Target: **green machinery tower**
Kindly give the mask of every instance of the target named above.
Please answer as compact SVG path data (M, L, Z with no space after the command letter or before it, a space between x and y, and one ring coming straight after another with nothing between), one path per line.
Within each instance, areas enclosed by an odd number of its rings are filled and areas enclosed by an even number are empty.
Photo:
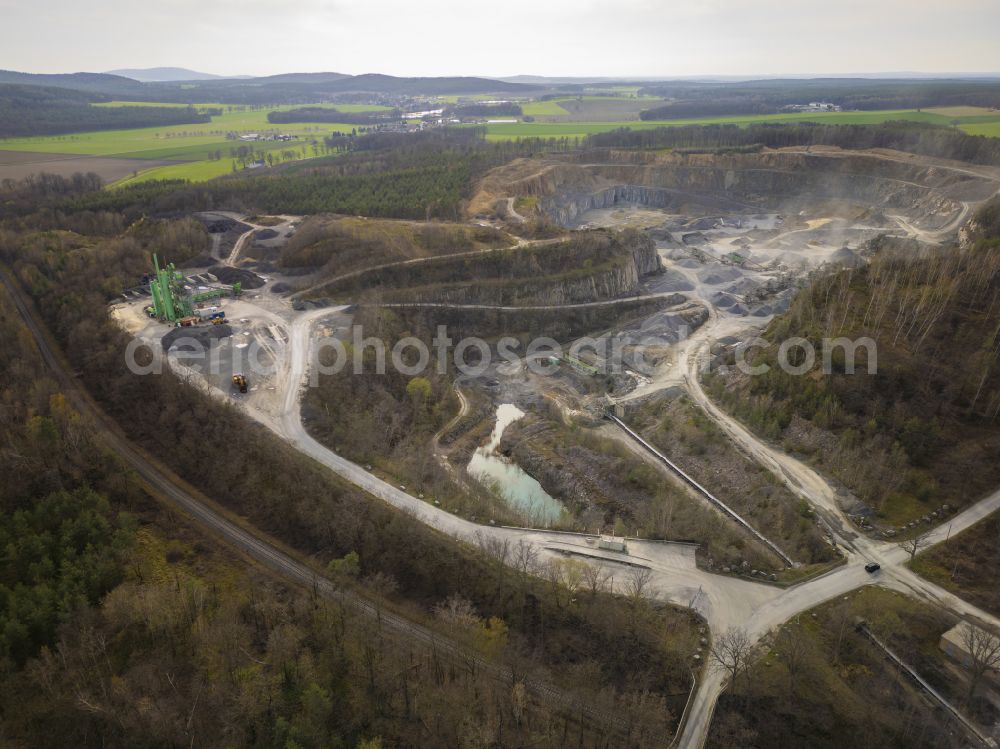
M183 275L177 271L173 263L162 269L159 266L157 257L154 253L153 258L155 273L155 278L149 283L153 301L153 315L159 319L173 322L193 314L192 304L190 299L183 292Z

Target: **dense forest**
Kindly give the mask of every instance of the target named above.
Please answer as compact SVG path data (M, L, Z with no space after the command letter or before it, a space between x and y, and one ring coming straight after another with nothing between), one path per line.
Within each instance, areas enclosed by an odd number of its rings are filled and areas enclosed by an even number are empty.
M486 117L510 117L521 116L523 112L521 106L513 101L494 104L480 103L462 103L451 106L446 109L446 113L450 116L459 118Z
M4 564L0 565L0 672L22 665L53 640L60 626L72 621L80 609L94 604L123 578L123 563L131 545L134 521L120 512L133 503L135 490L128 481L115 480L121 469L114 459L93 444L86 425L45 372L39 355L6 295L0 291L0 336L6 354L0 363L0 429L4 436L4 449L0 451L0 470L6 478L0 487L0 510L5 521L0 525L0 547Z
M970 503L1000 482L1000 279L1000 235L984 236L968 246L919 252L910 246L896 248L891 240L875 241L872 262L858 269L836 273L820 279L799 294L789 311L773 322L764 336L774 345L755 354L754 361L772 366L763 376L713 376L709 381L712 394L761 434L813 459L821 469L833 474L890 523L908 522L946 504L956 507ZM867 373L864 349L859 349L856 374L850 374L844 349L831 349L832 376L815 378L791 375L776 366L777 344L792 337L806 338L820 353L824 338L873 339L877 352L877 375ZM981 213L982 232L990 231L997 212L995 204Z
M101 101L106 98L82 92L56 88L0 84L0 137L52 135L76 132L203 123L210 122L210 114L191 107L123 106L105 107L91 106L92 102Z
M346 165L323 159L312 160L303 170L278 167L264 174L247 177L240 175L197 184L174 180L148 182L115 191L78 191L64 181L46 178L48 202L53 210L62 212L97 211L122 211L133 219L145 214L203 210L218 206L251 212L306 214L331 212L343 214L416 219L460 217L462 201L468 197L473 176L487 170L493 162L476 154L456 154L442 155L439 163L401 164L399 169L345 174ZM18 185L0 186L0 198L11 211L30 211L37 205L30 196L41 190Z
M735 125L709 125L667 126L645 130L634 130L627 128L588 136L586 143L591 147L617 147L647 149L740 149L765 147L776 148L796 146L827 145L850 149L889 148L930 156L994 165L1000 164L1000 138L966 134L957 129L907 121L893 121L875 125L828 125L813 123L762 123L742 127Z

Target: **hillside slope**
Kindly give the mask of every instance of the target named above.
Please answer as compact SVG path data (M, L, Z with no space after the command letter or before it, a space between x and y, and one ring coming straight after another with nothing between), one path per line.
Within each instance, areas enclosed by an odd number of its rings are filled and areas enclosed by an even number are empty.
M752 363L770 365L768 373L753 377L744 374L710 375L711 393L759 433L809 457L817 466L849 487L866 506L892 525L906 524L946 504L956 507L969 503L1000 484L1000 238L996 203L980 211L974 223L975 240L963 246L921 251L882 242L869 265L823 278L798 296L789 312L774 321L764 335L772 346L757 353ZM858 353L856 374L845 373L844 350L831 348L832 373L821 373L823 339L870 337L877 346L877 373L865 374L865 354ZM777 367L778 344L795 336L809 340L817 352L816 366L804 376L790 375Z

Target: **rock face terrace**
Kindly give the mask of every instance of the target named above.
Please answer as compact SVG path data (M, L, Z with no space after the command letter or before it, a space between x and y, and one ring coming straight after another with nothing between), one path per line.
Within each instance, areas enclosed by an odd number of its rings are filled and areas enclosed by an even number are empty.
M635 290L640 278L659 269L659 261L653 241L638 232L625 237L606 232L593 232L581 237L458 255L435 257L419 264L401 263L384 266L330 281L321 287L321 293L355 300L377 288L387 301L400 302L416 301L461 304L523 305L586 303L615 298Z
M818 203L837 212L856 212L861 206L888 228L894 225L884 217L897 214L914 217L912 224L923 232L954 228L966 214L968 205L982 202L995 192L1000 170L888 151L844 151L833 148L767 150L748 154L701 154L657 153L600 150L538 160L520 160L493 172L483 180L469 210L492 211L508 197L532 199L538 213L563 226L577 226L585 212L621 204L637 204L671 213L779 211L786 213L812 212Z

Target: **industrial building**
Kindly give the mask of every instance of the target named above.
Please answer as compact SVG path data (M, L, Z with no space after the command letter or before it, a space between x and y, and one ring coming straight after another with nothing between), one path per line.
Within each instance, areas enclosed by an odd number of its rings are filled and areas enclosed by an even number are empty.
M231 285L203 286L196 290L172 262L161 269L157 256L153 254L154 275L149 283L149 292L152 298L152 304L145 309L150 317L177 325L190 325L203 320L223 319L225 315L215 308L205 311L204 307L209 302L223 298L239 296L242 290L240 282Z

